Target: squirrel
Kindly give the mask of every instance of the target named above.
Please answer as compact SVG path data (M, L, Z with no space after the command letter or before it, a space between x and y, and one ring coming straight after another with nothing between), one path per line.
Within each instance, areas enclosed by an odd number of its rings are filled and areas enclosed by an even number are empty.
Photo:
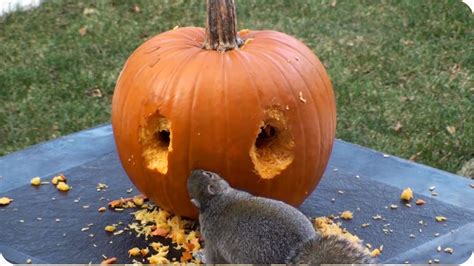
M267 198L254 196L246 192L232 188L222 177L215 173L202 170L194 170L189 177L187 183L188 192L192 203L199 211L199 219L200 229L204 242L204 258L206 263L270 264L274 263L297 264L369 264L374 262L368 252L362 245L354 243L340 236L335 235L323 236L316 232L310 220L297 209L283 202Z

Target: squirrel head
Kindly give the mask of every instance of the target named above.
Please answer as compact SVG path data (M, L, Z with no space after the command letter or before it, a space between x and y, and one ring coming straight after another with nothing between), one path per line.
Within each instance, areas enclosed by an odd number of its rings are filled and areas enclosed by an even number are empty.
M230 187L228 183L221 177L216 173L199 169L197 170L193 170L188 178L187 185L189 195L194 206L198 208L200 212L204 210L207 206L208 202L213 198L220 195L226 191Z

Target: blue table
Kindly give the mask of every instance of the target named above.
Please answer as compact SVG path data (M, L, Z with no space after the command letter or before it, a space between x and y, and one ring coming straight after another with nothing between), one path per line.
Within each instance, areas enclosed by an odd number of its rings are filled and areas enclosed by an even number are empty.
M62 263L97 263L102 260L101 254L118 257L121 263L130 262L127 252L133 245L147 245L144 241L128 234L112 237L103 232L104 225L120 221L127 222L130 216L123 213L108 212L102 215L97 215L97 208L105 204L99 198L115 199L127 196L126 189L133 187L126 176L117 158L111 126L103 125L48 142L36 145L0 158L0 197L7 196L15 200L8 206L0 208L0 253L13 262L24 263L28 257L35 262ZM339 213L347 209L354 213L354 219L347 221L341 221L343 226L374 247L385 246L378 261L386 263L424 263L437 259L442 263L461 263L467 260L474 248L474 189L470 187L470 180L455 175L342 141L337 139L327 170L319 186L300 208L307 215L313 217ZM48 179L58 173L66 173L73 188L68 194L61 194L52 187L33 188L29 183L32 177L39 176ZM407 207L398 199L404 187L412 187L416 198L425 199L427 205ZM98 182L108 183L110 188L102 194L97 194L95 187ZM454 248L454 254L436 251L437 246ZM91 232L84 233L79 230L92 222ZM449 219L442 223L434 221L439 214ZM429 188L434 186L438 196L433 196ZM373 220L376 215L383 216L382 220ZM397 209L390 209L391 204L399 205ZM370 223L368 227L360 227L365 223ZM82 208L86 204L91 206L87 209ZM61 223L53 222L60 217ZM80 198L80 203L72 201ZM95 235L90 237L92 231Z

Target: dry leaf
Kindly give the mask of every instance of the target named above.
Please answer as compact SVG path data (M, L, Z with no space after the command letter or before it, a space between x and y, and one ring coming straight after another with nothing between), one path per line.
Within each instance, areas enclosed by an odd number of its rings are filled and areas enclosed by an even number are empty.
M103 95L100 89L93 89L90 94L91 94L92 97L96 97L101 98Z
M403 126L402 125L398 120L396 124L394 127L393 127L396 132L400 132Z
M137 5L135 5L132 7L132 11L136 13L139 13L140 11L140 7Z
M456 130L457 129L453 126L447 126L446 128L448 132L452 135L455 134Z
M452 74L456 74L461 70L461 66L460 64L456 64L452 66L451 69L450 68Z
M81 27L79 30L80 37L81 36L85 36L87 33L87 27Z
M333 0L330 5L330 6L334 8L336 6L337 2L337 0Z
M410 40L401 39L401 41L400 41L403 45L408 46L413 45L414 43L414 41Z
M410 156L409 159L409 160L414 161L416 161L417 157L423 152L417 152L417 153Z
M415 96L407 96L409 97L405 96L401 96L400 98L400 102L401 101L403 102L408 100L409 101L413 101L415 98Z
M84 15L95 14L99 12L95 9L93 8L85 8L83 12Z

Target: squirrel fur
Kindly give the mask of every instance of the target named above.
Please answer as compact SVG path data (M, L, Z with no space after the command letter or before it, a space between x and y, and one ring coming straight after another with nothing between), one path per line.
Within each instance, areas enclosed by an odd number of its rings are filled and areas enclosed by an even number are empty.
M351 242L342 237L334 235L322 236L316 232L309 219L294 207L277 200L254 196L246 192L232 188L222 177L215 173L202 170L194 170L188 179L188 190L192 203L198 208L200 228L205 244L204 255L205 263L267 264L278 263L292 264L296 263L313 264L366 264L373 263L373 259L362 245Z

